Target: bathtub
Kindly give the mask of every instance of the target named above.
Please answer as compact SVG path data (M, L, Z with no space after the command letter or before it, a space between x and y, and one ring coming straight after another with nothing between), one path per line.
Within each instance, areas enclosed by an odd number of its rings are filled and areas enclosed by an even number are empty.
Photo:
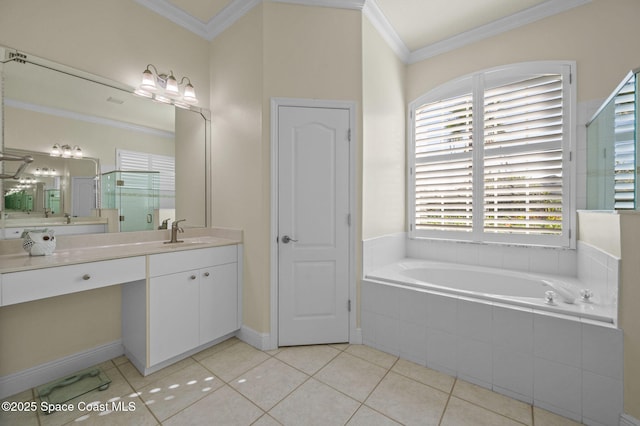
M615 307L602 304L597 294L586 301L580 296L589 290L574 277L535 274L485 267L426 260L405 259L367 273L365 279L379 282L405 286L450 295L478 299L563 314L613 324L616 318Z
M597 288L591 302L581 301L580 294L586 285L575 277L524 273L493 268L406 258L380 268L366 269L360 288L360 327L363 344L444 373L586 424L616 424L623 407L623 331L616 327L615 305L600 304L602 296ZM546 293L551 290L557 295L552 304L546 302Z

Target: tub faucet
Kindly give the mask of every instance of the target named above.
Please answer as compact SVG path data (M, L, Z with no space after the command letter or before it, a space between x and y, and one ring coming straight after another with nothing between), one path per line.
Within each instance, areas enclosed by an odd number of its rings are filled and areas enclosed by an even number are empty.
M541 280L546 284L550 286L553 290L552 292L556 297L556 293L560 295L564 303L570 304L574 304L576 297L576 295L570 290L566 284L558 280L553 282L546 280ZM549 302L548 295L546 298L547 302ZM550 301L553 302L553 296ZM548 291L544 294L549 293Z
M182 240L178 240L177 237L178 232L184 232L183 228L182 228L178 225L180 221L181 222L186 221L186 219L181 219L183 220L177 220L172 223L171 230L171 237L170 241L166 242L164 243L166 244L177 243L181 243L184 241Z

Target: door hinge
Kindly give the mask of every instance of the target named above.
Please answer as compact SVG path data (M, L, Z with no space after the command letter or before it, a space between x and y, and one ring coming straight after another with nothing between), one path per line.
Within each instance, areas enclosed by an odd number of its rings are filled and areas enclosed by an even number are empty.
M116 186L124 186L125 184L124 180L116 180Z
M348 300L348 312L351 312L351 300Z
M121 222L125 221L125 217L124 215L120 215L119 217L119 221Z
M572 159L572 151L570 151L569 154L569 160L571 163Z
M568 231L568 236L570 239L572 235L572 231L570 228Z
M351 214L349 214L351 213L347 214L347 225L350 226L351 226Z
M351 140L351 129L348 129L347 136L348 141L350 142Z

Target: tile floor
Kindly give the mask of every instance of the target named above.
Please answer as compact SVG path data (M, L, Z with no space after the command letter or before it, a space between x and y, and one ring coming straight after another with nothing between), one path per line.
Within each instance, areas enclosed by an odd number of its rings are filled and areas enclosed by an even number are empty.
M36 413L0 413L0 425L32 425L50 426L67 425L279 425L438 425L577 425L570 420L363 345L332 345L293 347L263 352L233 338L143 378L124 355L100 365L112 380L110 387L103 392L95 391L71 401L76 412ZM124 402L123 406L134 406L135 411L78 411L81 401L87 405L92 402ZM41 403L30 389L13 397L9 401L35 401Z

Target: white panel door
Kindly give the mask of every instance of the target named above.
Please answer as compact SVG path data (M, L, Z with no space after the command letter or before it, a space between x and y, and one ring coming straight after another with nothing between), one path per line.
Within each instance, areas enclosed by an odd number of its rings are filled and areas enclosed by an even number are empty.
M93 211L96 207L96 182L94 177L72 177L72 211L70 215L80 217L92 216Z
M278 322L278 346L347 342L349 338L349 201L349 109L340 109L280 106L278 112Z

